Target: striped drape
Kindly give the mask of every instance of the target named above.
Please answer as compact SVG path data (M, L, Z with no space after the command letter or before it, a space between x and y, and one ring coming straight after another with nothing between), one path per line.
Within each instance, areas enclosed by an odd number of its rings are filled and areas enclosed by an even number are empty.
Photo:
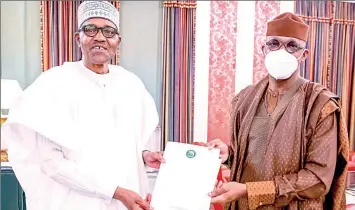
M330 43L331 25L330 21L332 16L332 5L331 1L325 1L323 3L316 1L295 1L296 6L295 7L296 13L310 26L308 42L307 43L307 48L310 51L308 59L302 63L301 68L301 73L304 77L309 79L313 81L316 81L324 85L327 85L327 73L328 67L330 60L330 54L331 46L328 44Z
M75 41L74 33L78 30L77 21L77 9L82 1L40 1L41 33L41 65L42 71L48 70L51 67L60 65L67 61L76 61L81 59L81 52ZM119 64L119 50L118 50L115 58L110 62L113 64ZM111 1L111 2L119 11L119 1Z
M355 61L355 3L335 1L295 1L295 11L310 27L309 41L306 46L310 50L309 57L301 67L301 74L308 79L321 83L327 87L341 98L342 107L346 121L348 125L349 134L351 149L355 150Z
M162 112L161 116L162 134L162 148L165 148L166 141L171 141L187 143L191 143L193 136L193 100L194 78L195 44L195 31L196 9L196 1L163 1L163 8L162 44Z
M335 13L334 11L333 42L332 46L333 54L332 52L333 59L331 68L329 74L330 82L329 80L330 89L341 97L342 103L342 108L345 114L345 118L348 124L351 149L355 150L355 3L340 2L336 1L334 6Z

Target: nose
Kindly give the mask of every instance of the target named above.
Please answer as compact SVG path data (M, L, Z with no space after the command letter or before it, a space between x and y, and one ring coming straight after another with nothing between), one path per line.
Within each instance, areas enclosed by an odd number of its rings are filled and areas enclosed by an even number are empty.
M280 50L282 49L286 50L286 47L284 43L282 43L279 49Z
M98 32L95 36L94 39L97 41L105 41L105 38L103 34L101 29L100 28Z

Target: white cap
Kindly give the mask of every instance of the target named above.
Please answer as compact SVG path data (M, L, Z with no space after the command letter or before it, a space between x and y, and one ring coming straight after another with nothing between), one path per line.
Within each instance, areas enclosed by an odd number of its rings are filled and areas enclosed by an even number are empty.
M107 1L84 1L79 5L78 12L78 27L80 28L85 21L91 18L103 18L108 20L115 24L118 30L119 30L119 12L115 6L109 2Z

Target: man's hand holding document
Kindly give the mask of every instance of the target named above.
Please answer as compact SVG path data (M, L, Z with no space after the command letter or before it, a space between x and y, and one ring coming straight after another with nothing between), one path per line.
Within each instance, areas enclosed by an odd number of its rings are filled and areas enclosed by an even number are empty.
M151 206L156 210L210 210L211 197L208 195L214 189L219 169L221 164L220 153L219 149L210 149L207 147L181 143L173 142L168 142L164 154L165 163L161 165L152 195Z

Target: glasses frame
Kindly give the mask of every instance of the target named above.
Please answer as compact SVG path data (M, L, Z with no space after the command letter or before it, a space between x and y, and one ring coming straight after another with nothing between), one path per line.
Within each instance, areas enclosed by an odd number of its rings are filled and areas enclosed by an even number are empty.
M284 47L284 48L288 53L292 54L304 49L305 49L305 47L297 46L297 50L295 51L289 51L287 48L287 44L291 43L289 42L295 42L292 40L286 43L283 43L276 39L273 39L269 40L269 41L265 43L265 46L271 51L275 51L279 50L283 45ZM278 48L273 50L271 50L268 44L269 43L272 41L276 41L280 44Z
M99 27L93 24L87 24L89 25L85 25L81 27L78 31L80 32L83 31L83 33L87 36L91 37L95 37L99 32L100 30L102 34L105 38L113 38L116 34L119 35L118 30L116 28L109 26L107 26ZM94 35L90 35L86 33L84 29L86 29L84 28L88 26L93 26L97 28L97 30L95 34ZM106 28L111 28L115 30L115 32L113 36L105 36L104 32L102 31Z

